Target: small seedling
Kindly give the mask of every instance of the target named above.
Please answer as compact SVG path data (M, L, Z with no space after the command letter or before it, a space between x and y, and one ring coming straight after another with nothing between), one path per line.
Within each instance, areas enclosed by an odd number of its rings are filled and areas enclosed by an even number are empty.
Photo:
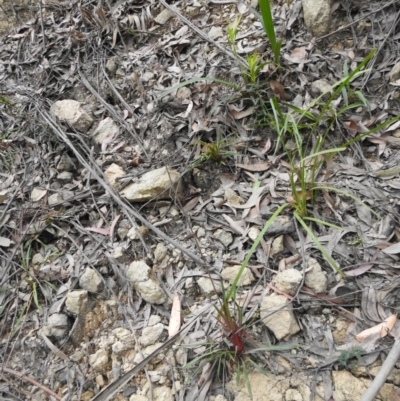
M236 372L236 379L238 383L243 378L251 398L251 388L248 376L248 364L264 374L266 372L259 366L254 357L260 352L275 351L285 351L300 347L300 345L271 345L265 346L257 342L248 332L249 324L243 321L243 308L236 302L238 285L242 275L258 245L268 229L282 211L287 205L280 206L266 223L254 242L251 248L247 254L233 282L228 289L222 288L222 297L217 301L219 305L215 307L217 314L216 319L220 324L223 334L221 342L208 344L208 349L186 365L185 369L196 367L195 372L190 377L191 380L205 365L210 364L216 369L217 377L221 377L221 372L234 369ZM210 275L213 285L215 284Z
M195 168L200 164L208 162L222 163L223 164L226 159L235 155L235 152L227 150L230 146L225 139L219 139L214 142L208 142L200 141L197 143L201 146L200 155L196 159L191 165L191 168Z
M338 358L338 364L346 368L352 368L356 366L354 359L356 359L359 364L364 363L364 361L362 357L365 352L366 351L362 348L358 346L354 346L346 350L342 350Z
M261 61L261 59L258 53L254 52L253 54L247 56L248 70L245 75L247 77L251 84L255 85L257 84L257 80L260 73L263 68L267 63Z

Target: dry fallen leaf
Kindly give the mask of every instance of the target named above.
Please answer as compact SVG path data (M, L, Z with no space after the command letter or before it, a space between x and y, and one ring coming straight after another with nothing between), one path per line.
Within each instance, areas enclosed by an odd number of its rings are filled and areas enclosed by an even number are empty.
M399 242L382 249L382 250L384 253L389 254L399 254L400 252L400 242Z
M3 247L9 247L11 243L11 242L8 238L2 237L0 237L0 246Z
M247 164L237 164L237 167L250 171L257 172L265 171L269 169L271 165L270 163L264 162L266 163Z
M97 233L104 235L110 235L110 231L109 229L94 227L90 227L85 229L88 231L89 231Z
M178 295L179 294L175 294L173 300L172 308L171 313L168 330L169 338L173 337L177 332L178 334L181 324L181 308L180 299Z
M292 195L291 195L287 197L286 200L288 203L295 204L297 202L295 197ZM310 200L312 196L310 191L307 191L306 194L306 200ZM303 196L302 192L300 191L297 192L299 198L301 199Z
M254 107L251 107L247 109L242 111L230 110L230 114L232 115L235 120L238 120L246 117L252 114L254 114L253 113L255 109Z
M284 58L293 63L298 64L309 62L308 55L309 54L306 47L299 47L294 49L290 55L286 54L285 53Z
M129 164L132 166L136 167L140 165L144 160L139 156L135 156L133 159L129 160Z
M343 124L350 134L354 137L358 132L358 127L357 122L353 121L355 120L352 120L348 121L344 121Z
M363 340L369 336L379 335L380 339L386 336L392 329L397 319L397 314L395 314L390 316L381 323L377 325L365 330L361 332L355 337L358 342L362 342Z
M186 204L183 208L184 212L188 212L192 210L198 203L199 201L199 197L194 197L187 203Z
M272 80L270 81L270 85L272 92L276 95L278 95L281 100L286 100L286 94L283 85L276 81Z

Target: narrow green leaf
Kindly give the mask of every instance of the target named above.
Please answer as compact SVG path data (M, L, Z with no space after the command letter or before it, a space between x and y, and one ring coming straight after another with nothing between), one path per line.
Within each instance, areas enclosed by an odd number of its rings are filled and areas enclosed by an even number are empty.
M278 208L265 224L263 228L255 240L251 248L247 254L231 286L226 298L227 300L236 298L236 293L237 285L245 268L247 265L251 257L257 248L261 240L265 234L268 229L279 215L289 204L283 204Z
M317 238L311 230L297 212L293 212L295 217L313 241L314 243L334 270L338 273L344 278L345 276L343 272L336 263L333 258L329 255L325 249L318 240Z

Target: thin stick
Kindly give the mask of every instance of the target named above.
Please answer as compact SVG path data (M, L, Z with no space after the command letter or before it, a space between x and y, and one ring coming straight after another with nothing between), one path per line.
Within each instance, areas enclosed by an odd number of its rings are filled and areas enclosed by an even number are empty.
M20 373L14 370L10 369L6 367L3 367L2 370L7 373L11 374L23 380L28 382L41 389L58 400L61 401L62 397L61 397L50 389L42 384L36 381L36 380L29 376L23 375Z
M363 395L360 401L374 401L376 396L382 387L385 383L387 378L391 372L394 366L397 362L400 356L400 336L394 343L392 348L382 366L379 372L367 390Z
M43 52L45 52L46 48L46 39L44 25L43 15L42 6L42 0L39 0L39 8L41 23L41 27L43 39Z

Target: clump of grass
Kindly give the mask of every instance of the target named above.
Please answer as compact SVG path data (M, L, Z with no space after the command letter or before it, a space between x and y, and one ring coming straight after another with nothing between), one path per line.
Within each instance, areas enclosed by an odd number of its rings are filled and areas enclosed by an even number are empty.
M227 158L234 156L235 152L229 150L230 145L226 139L222 139L218 138L216 141L212 142L198 141L198 145L201 147L200 154L194 161L191 165L191 168L194 168L201 164L209 162L221 163L223 164Z
M216 376L221 378L223 372L234 372L238 383L243 377L250 396L252 398L251 386L248 376L249 367L254 368L264 374L266 373L256 360L257 353L285 351L300 347L300 345L264 345L259 343L250 335L248 329L251 325L243 320L243 308L237 303L237 290L241 277L251 258L267 230L287 205L282 205L277 210L266 223L254 242L247 254L234 280L227 290L222 285L222 293L215 306L216 318L220 325L222 333L222 340L218 342L214 342L203 344L197 344L193 346L208 346L207 350L184 366L186 370L194 369L194 373L190 376L190 380L209 363L216 372Z

